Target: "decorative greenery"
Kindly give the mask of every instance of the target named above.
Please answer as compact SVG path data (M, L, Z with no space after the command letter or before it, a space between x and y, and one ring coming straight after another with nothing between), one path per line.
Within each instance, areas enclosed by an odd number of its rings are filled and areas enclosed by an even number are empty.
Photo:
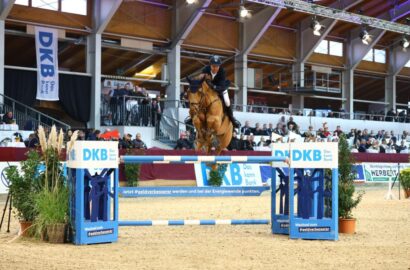
M410 168L408 168L400 171L400 180L401 186L402 186L404 190L406 190L410 189Z
M46 230L47 226L62 223L66 223L68 215L69 207L69 192L67 187L63 186L55 190L51 191L44 189L36 195L35 202L36 208L38 215L35 221L36 233L39 237Z
M38 215L35 221L36 235L41 237L45 233L47 226L62 223L66 223L68 219L69 209L69 193L65 179L62 174L62 166L59 158L62 148L64 135L61 129L58 135L55 126L53 126L47 139L44 129L40 125L39 130L39 138L42 154L42 159L44 163L44 171L40 173L41 183L40 181L41 190L35 197L35 207ZM69 152L78 135L78 131L75 131L72 136L67 148L67 152Z
M126 163L124 166L125 177L127 182L127 186L131 187L135 187L138 186L140 173L141 164L135 164ZM131 149L127 149L125 155L131 155L135 154ZM140 154L142 153L140 152L139 152Z
M125 164L125 175L127 182L127 186L132 187L138 186L139 181L140 169L140 164Z
M40 156L36 151L32 150L27 153L27 160L21 162L21 173L16 166L11 166L6 169L6 174L7 178L10 182L9 190L12 197L12 202L14 207L16 211L16 215L20 220L25 221L32 221L36 218L37 212L34 206L35 197L37 192L39 192L39 176L37 172L37 169L40 164Z
M354 159L349 149L348 143L344 134L341 134L339 138L339 181L338 185L339 189L339 217L347 219L348 218L352 218L352 211L360 202L365 192L358 192L356 198L354 198L355 189L353 181L356 173L352 169Z
M223 178L227 168L227 164L218 164L217 166L213 166L210 172L210 175L208 180L208 184L211 186L221 186L223 181Z

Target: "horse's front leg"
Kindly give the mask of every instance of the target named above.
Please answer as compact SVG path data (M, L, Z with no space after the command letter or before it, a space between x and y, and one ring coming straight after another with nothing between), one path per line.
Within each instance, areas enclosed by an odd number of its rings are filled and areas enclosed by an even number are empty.
M207 124L207 128L208 128L210 132L218 133L219 129L221 125L221 118L217 116L214 116L208 115L207 120L206 118Z

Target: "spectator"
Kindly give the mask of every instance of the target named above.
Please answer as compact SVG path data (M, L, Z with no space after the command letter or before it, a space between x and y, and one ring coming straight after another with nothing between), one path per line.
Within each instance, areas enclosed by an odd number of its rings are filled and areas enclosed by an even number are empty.
M254 135L259 136L263 135L263 131L262 128L261 128L259 123L256 123L253 133Z
M333 134L335 136L340 137L341 134L343 134L343 130L342 132L341 128L339 124Z
M270 123L269 124L267 131L269 137L271 137L271 135L273 131L274 130L273 125L274 124Z
M302 135L302 137L308 138L313 137L315 136L313 128L314 127L310 125L307 131L305 131Z
M13 118L13 113L10 111L9 111L5 114L4 114L2 119L3 123L7 124L11 124L15 123L14 119Z
M132 141L133 145L134 148L137 149L147 149L147 147L145 143L143 142L141 138L141 134L137 132L135 140Z
M233 133L231 141L227 148L229 149L227 150L241 150L241 145L240 141L237 137L237 132L235 131L233 131Z
M262 131L262 135L266 136L270 136L270 133L267 127L267 124L263 124Z
M395 145L397 142L397 137L395 135L393 129L390 133L391 137L390 136L391 142L392 140Z
M132 149L133 147L132 136L131 134L125 134L121 140L119 142L119 148L122 149Z
M176 150L187 150L192 148L192 147L189 141L185 132L183 132L180 134L180 138L177 140L176 145L174 148Z
M162 113L162 111L160 103L160 97L158 96L157 95L156 99L152 100L151 109L151 122L152 126L156 126L157 128L158 131L159 129L159 123L161 119Z
M402 140L400 146L396 147L396 153L407 152L404 150L407 150L407 145L406 147L405 142L406 141Z
M367 141L363 139L360 141L360 143L358 148L358 152L363 153L365 153L367 149Z
M389 145L387 143L386 139L382 139L382 141L380 145L379 144L380 153L386 153L388 149L389 150L390 149Z
M284 136L285 134L283 130L283 124L279 122L276 127L273 131L273 133L278 134L276 135Z
M28 140L27 147L32 148L36 148L39 144L38 132L37 131L34 133L30 134Z
M250 128L250 124L249 121L245 121L245 125L241 128L241 134L248 135L250 135L253 131L251 127Z
M91 131L88 136L87 139L87 140L92 141L94 141L99 140L100 130L91 130Z
M259 147L261 147L266 146L266 142L264 137L262 136L260 139L260 140L257 145Z
M287 123L287 128L290 130L289 126L292 125L294 126L292 127L296 127L296 123L293 121L293 117L289 117L289 119Z

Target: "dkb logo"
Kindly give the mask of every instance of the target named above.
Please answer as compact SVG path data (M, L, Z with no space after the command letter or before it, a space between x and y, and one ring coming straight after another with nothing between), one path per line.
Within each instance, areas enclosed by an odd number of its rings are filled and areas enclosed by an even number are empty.
M299 150L295 149L291 151L292 156L291 154L292 161L311 161L315 162L324 161L332 161L332 152L330 151L324 150L323 154L321 150ZM289 151L274 150L274 156L289 156Z
M90 149L84 148L83 151L83 160L86 161L104 161L108 160L108 153L107 149L97 149L99 148Z

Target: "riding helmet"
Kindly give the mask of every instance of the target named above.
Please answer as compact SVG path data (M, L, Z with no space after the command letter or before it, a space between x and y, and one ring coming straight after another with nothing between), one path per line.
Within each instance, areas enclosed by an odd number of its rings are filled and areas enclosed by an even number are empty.
M213 55L210 59L210 65L218 65L218 66L222 64L221 58L219 56L215 55Z

